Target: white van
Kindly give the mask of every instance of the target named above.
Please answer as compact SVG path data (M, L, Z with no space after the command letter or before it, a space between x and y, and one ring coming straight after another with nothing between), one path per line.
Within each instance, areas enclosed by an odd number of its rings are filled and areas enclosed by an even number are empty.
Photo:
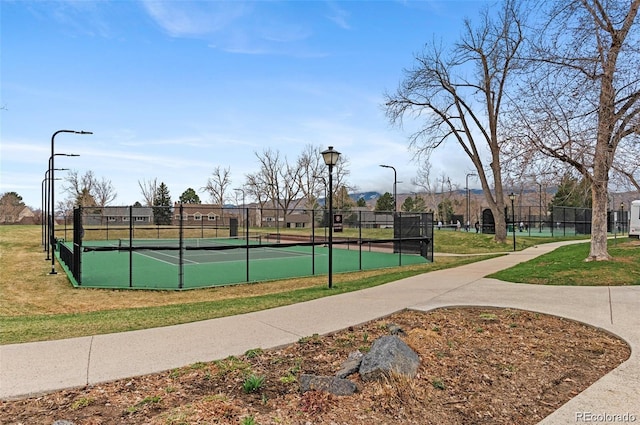
M640 238L640 200L635 200L631 202L630 212L629 233L628 232L629 237Z

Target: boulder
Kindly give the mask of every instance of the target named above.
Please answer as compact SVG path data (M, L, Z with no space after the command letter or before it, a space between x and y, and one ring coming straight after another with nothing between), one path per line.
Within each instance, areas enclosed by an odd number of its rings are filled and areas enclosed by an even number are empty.
M387 326L387 328L390 334L393 335L405 335L405 333L403 329L399 326L395 324L391 323L390 322Z
M355 351L350 353L346 361L342 363L341 368L335 375L339 378L344 378L359 371L360 366L364 355L359 351Z
M319 376L307 374L302 374L299 379L300 389L303 392L314 390L325 391L335 395L342 396L351 395L357 391L357 386L351 381L333 376Z
M398 337L394 335L388 335L378 338L373 344L370 350L363 358L359 370L362 379L366 381L375 380L394 374L401 374L412 378L416 375L420 363L418 355L403 341Z

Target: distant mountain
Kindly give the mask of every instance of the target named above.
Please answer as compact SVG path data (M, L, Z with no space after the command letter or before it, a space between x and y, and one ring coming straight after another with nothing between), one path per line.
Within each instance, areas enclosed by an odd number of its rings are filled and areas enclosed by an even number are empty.
M382 195L378 192L371 191L367 192L350 193L349 196L356 203L360 198L364 198L365 202L369 203L378 199ZM325 199L321 197L318 201L318 205L325 205Z
M364 192L354 193L350 194L350 198L355 201L357 202L360 198L365 198L363 199L367 202L373 201L378 199L381 195L379 192L370 191L368 192Z

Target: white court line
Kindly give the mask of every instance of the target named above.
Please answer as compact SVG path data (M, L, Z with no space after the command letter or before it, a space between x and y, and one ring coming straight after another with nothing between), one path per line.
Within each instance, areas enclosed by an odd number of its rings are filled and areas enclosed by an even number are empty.
M160 258L155 257L155 256L142 253L144 251L135 251L135 253L140 255L163 263L168 264L175 266L179 266L179 256L171 255L172 254L167 254L163 252L155 250L150 250L148 251L156 253L159 255L165 256L172 259L178 260L178 263L166 261ZM194 264L202 264L188 259L183 259L186 264L188 262Z
M266 251L281 252L285 252L289 254L295 254L281 257L251 258L248 260L251 262L264 261L269 260L267 261L285 260L295 256L300 256L311 257L314 255L317 257L326 257L328 254L322 254L316 253L312 255L312 253L302 253L294 251L290 251L278 248L262 248ZM189 265L207 264L216 263L232 263L241 262L246 263L246 258L245 257L235 260L222 260L210 261L201 263L199 262L195 262ZM229 255L232 253L225 253L225 255ZM219 251L215 252L219 254Z

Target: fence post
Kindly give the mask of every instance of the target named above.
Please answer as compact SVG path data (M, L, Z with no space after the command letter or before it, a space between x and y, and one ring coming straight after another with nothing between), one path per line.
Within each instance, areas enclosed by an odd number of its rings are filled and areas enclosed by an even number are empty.
M245 212L247 219L246 221L245 219L246 249L246 281L249 282L250 278L250 256L249 245L250 239L249 241L250 236L249 229L249 224L248 220L249 208L245 206Z
M311 240L312 246L311 244L312 256L312 275L315 275L315 223L316 211L312 207L311 212L311 221L312 229Z
M83 231L82 222L82 207L75 208L73 214L73 254L73 274L78 285L81 286L82 282L82 270L81 266L82 246Z
M362 271L362 211L358 211L358 221L359 235L358 239L359 251L359 270Z
M133 287L133 229L133 207L129 205L129 288Z
M184 246L183 223L184 219L183 212L183 205L184 204L180 203L179 210L179 257L178 276L179 286L178 284L179 289L182 289L184 284Z
M394 214L397 215L398 219L398 223L399 229L398 233L399 237L398 249L399 253L399 266L403 265L402 264L402 240L403 236L402 231L402 212L398 212L394 210Z

